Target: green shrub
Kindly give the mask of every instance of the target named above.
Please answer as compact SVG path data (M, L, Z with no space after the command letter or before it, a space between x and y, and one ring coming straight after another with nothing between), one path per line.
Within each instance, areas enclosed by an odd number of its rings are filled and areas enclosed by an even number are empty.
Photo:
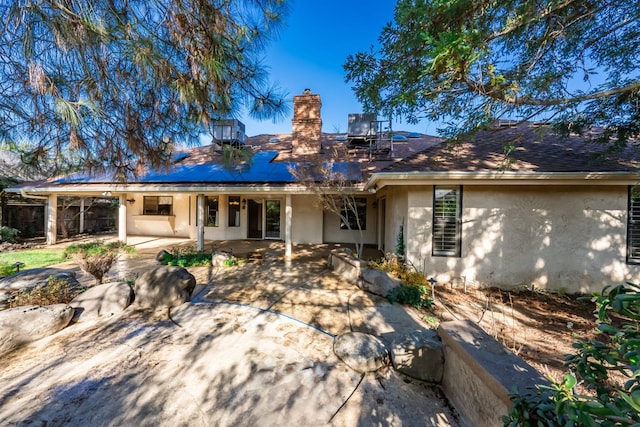
M396 241L395 253L398 257L403 258L405 257L406 251L404 240L404 226L402 223L400 226Z
M31 305L43 305L64 304L68 303L85 289L72 286L67 279L59 279L49 276L46 286L38 287L26 290L22 290L15 294L9 301L9 308L20 306Z
M104 275L108 272L114 262L121 253L133 254L136 250L131 246L127 245L119 241L107 243L100 241L96 241L87 243L70 245L65 249L65 257L73 259L80 267L84 271L90 274L96 278L97 283L102 283Z
M193 246L188 246L186 247L182 247L174 248L170 253L169 251L165 252L160 262L165 265L172 266L188 267L209 266L211 265L211 253L198 252Z
M387 296L387 299L392 303L398 303L410 305L418 309L423 308L428 308L433 307L434 303L432 299L428 298L428 290L426 286L402 284L392 289Z
M5 242L14 243L16 242L16 238L20 231L14 228L9 227L5 226L1 226L0 229L0 241Z
M0 262L0 277L4 277L9 276L15 273L16 273L16 267L11 263L4 262Z
M517 393L512 394L513 407L509 415L503 418L504 426L569 426L619 426L640 424L640 286L629 283L612 288L605 288L602 294L595 294L593 298L596 304L599 324L597 328L602 340L579 341L574 343L575 353L566 357L566 365L573 373L567 375L559 382L551 378L552 386L539 386L534 392L525 395ZM573 390L579 379L592 394L587 395L577 394ZM612 377L614 372L627 379L622 385ZM616 326L611 319L611 313L616 313Z

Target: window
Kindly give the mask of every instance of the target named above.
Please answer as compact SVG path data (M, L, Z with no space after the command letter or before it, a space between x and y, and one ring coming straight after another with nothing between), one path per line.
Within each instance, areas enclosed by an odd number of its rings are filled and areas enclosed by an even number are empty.
M219 212L218 197L205 197L206 219L205 226L210 227L216 227L219 225L218 220L219 216Z
M432 256L450 256L457 257L461 256L461 187L435 187L434 192L433 215L433 239Z
M173 215L172 206L172 196L144 196L143 203L143 215Z
M343 218L341 218L340 229L345 230L366 230L366 222L367 200L366 198L354 198L349 200L347 205L347 200L344 201L342 210ZM348 206L348 204L353 204L353 206ZM349 223L345 223L345 218L346 220Z
M228 196L228 227L240 227L240 196Z
M627 263L632 264L640 264L640 187L634 186L629 188L627 231Z

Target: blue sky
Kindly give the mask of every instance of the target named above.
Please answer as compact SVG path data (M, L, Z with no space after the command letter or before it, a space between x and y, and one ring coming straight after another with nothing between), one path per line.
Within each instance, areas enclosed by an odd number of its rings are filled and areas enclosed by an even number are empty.
M305 0L293 0L290 5L290 12L279 34L279 38L271 43L267 49L265 61L269 68L270 80L277 83L288 95L289 100L307 88L322 97L323 132L346 132L348 114L362 112L362 108L344 78L345 74L342 67L348 55L368 49L372 45L376 45L378 37L384 25L393 19L395 0L346 0L342 1L332 0L315 1ZM246 126L247 135L282 133L291 133L292 111L282 122L257 121L245 116L240 119ZM427 124L411 125L404 123L393 123L393 130L404 130L435 134L435 126Z

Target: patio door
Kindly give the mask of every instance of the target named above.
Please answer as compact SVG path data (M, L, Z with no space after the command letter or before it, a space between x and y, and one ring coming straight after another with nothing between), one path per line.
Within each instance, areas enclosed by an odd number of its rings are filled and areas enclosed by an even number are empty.
M263 239L263 232L262 234L263 227L263 200L259 199L248 199L247 208L248 227L247 230L247 238L254 239Z
M265 227L265 239L281 239L281 201L274 199L269 199L265 201L265 220L266 218Z
M252 239L281 239L281 200L277 199L247 199L247 219L248 223L247 234L247 238Z

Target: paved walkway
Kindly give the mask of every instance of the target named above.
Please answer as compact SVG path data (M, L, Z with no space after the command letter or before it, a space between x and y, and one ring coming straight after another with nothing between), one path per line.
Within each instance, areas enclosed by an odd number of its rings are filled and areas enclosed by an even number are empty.
M457 420L438 388L403 376L388 368L365 376L354 372L333 355L333 337L346 331L372 332L388 343L399 334L427 327L415 312L363 292L340 279L325 267L330 245L296 246L292 260L284 261L282 242L216 242L216 245L248 260L244 265L215 269L204 267L190 269L197 279L199 293L192 302L171 311L170 320L165 312L151 313L133 308L102 323L72 325L51 338L19 350L0 360L0 424L35 425L159 425L234 426L238 425L435 426L457 425ZM138 257L118 263L110 277L135 275L149 266L160 247L139 245ZM190 243L173 241L173 247Z

